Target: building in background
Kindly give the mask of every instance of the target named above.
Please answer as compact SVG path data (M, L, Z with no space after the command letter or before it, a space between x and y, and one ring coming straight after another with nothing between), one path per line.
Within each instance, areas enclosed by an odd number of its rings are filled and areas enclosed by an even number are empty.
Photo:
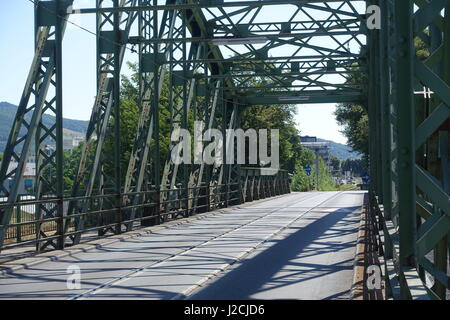
M72 150L79 146L81 142L83 142L85 138L83 134L66 129L64 129L63 144L63 149L66 150Z
M27 158L23 178L19 186L18 194L21 195L33 194L34 193L36 170L36 164L35 157L36 156L32 155ZM11 161L8 167L8 173L17 168L18 162L14 161ZM4 187L9 191L12 185L13 181L13 177L10 177L5 183Z
M319 142L317 141L317 137L307 136L301 136L301 145L310 150L323 159L326 164L329 165L330 163L330 144L327 142Z
M63 149L66 150L72 150L80 145L81 142L84 141L84 137L70 137L66 138L66 136L63 140Z

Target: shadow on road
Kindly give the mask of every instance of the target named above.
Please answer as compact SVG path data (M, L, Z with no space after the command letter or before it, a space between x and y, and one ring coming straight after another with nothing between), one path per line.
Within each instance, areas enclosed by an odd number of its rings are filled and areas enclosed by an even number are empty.
M204 299L208 300L225 299L245 300L264 297L265 293L272 296L278 292L289 290L291 295L307 299L316 299L317 291L321 299L340 299L348 297L351 286L351 279L347 283L348 290L339 290L339 286L335 283L341 275L341 271L348 271L351 278L354 258L354 248L356 244L357 224L359 215L353 212L361 207L346 207L329 213L303 227L293 227L296 231L287 237L280 240L269 240L270 246L255 256L248 257L221 277L196 293L190 299ZM331 283L328 283L329 287L317 288L313 286L324 283L320 278L328 277ZM331 253L338 260L328 264L329 259L324 256ZM346 250L347 254L338 255ZM344 237L347 240L341 241ZM315 279L320 281L310 281Z

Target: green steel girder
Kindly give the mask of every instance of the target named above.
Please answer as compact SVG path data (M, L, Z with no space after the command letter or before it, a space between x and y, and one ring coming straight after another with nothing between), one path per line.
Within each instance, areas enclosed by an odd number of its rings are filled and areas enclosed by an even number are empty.
M326 10L320 7L311 4L311 3L324 4L324 0L298 0L294 1L290 0L262 0L240 1L209 0L196 2L190 1L186 1L186 3L177 4L173 1L167 1L165 5L155 4L148 6L135 6L131 8L111 7L96 9L98 8L86 8L69 11L70 14L85 14L94 13L117 12L130 12L153 11L200 9L216 8L251 7L277 6L282 5L294 5L318 9L319 10ZM361 16L356 12L349 12L334 10L335 11L346 15L356 17ZM358 1L327 0L328 3L356 2ZM231 16L234 14L227 13L222 17ZM236 12L240 11L238 8Z
M126 48L124 42L117 39L124 36L128 37L136 15L127 13L123 14L97 13L97 94L86 136L86 140L83 146L81 159L77 175L72 188L71 195L75 197L82 195L88 197L92 195L96 184L102 181L102 185L96 186L100 190L105 188L104 184L115 186L116 192L120 193L120 177L119 160L120 150L115 150L114 166L117 171L115 177L102 177L102 161L101 156L103 148L103 143L106 136L110 119L114 119L115 132L111 134L115 136L115 148L120 148L120 135L119 116L120 70L124 57ZM90 201L76 201L69 202L68 215L87 212ZM112 47L106 50L102 44L105 40L101 35L104 31L112 28L115 32L115 40ZM114 2L115 6L128 7L136 5L137 0L122 0ZM76 217L73 222L76 231L83 229L84 217ZM77 233L71 237L74 244L79 243L81 233ZM96 5L98 10L104 5L105 0L97 0ZM117 199L116 206L120 206L120 199ZM66 223L67 231L71 223ZM117 225L115 232L120 232ZM84 183L84 189L80 188Z
M53 183L45 179L44 172L53 170L60 174L62 173L62 87L61 44L64 33L66 22L63 18L48 18L57 15L65 18L67 9L74 1L38 1L35 5L35 33L36 51L19 105L17 114L8 140L0 170L0 179L1 191L8 197L7 203L14 203L19 200L18 189L23 177L27 158L31 153L32 144L34 139L37 161L36 198L40 200L45 192L49 196L61 199L63 195L62 185L63 179L62 175ZM36 209L37 220L57 215L62 216L62 204L50 208L46 208L38 204ZM0 245L2 245L5 237L5 230L4 226L8 225L13 212L13 208L9 208L0 213L2 228L0 228ZM47 127L42 120L43 112L52 113L56 116L56 122L52 127ZM48 154L43 144L52 140L58 148L55 152ZM2 188L9 177L14 177L12 188L8 191ZM46 235L39 222L36 226L36 234L40 237ZM8 173L8 168L10 163L14 158L18 163L17 167ZM56 247L61 248L65 245L61 236L56 244L51 243ZM50 87L55 88L53 97L46 97ZM35 98L35 103L29 107L29 99L32 94ZM25 119L25 114L32 114L29 124ZM26 133L19 137L20 129L25 129ZM45 213L41 213L44 209Z
M386 273L396 273L398 282L392 282L389 276L387 294L396 298L421 299L427 296L433 299L445 299L449 278L447 274L450 199L448 185L448 152L450 124L449 100L450 94L450 66L449 62L450 38L450 1L441 0L421 1L385 1L377 0L368 4L379 4L382 10L382 29L372 33L368 47L378 47L379 57L373 59L379 67L370 69L369 91L372 95L369 110L372 128L371 136L381 140L382 156L377 155L380 151L378 143L371 144L371 159L372 173L375 177L371 192L383 206L383 218L385 222L385 249ZM421 60L415 55L414 39L422 39L429 56ZM436 281L431 289L425 286L425 269ZM371 50L371 57L377 54ZM382 133L375 133L382 127ZM433 260L428 259L432 252Z
M131 154L125 179L125 186L124 193L135 192L148 191L148 186L155 186L160 184L156 182L159 177L159 151L150 156L150 145L153 140L154 144L158 139L157 131L155 129L159 111L157 107L157 102L163 86L166 69L161 67L163 61L168 60L172 49L169 45L164 50L164 54L154 52L159 52L160 48L157 44L147 44L143 42L139 44L139 74L140 106L141 112L132 154ZM157 17L147 12L139 13L139 39L150 39L158 37L159 34L167 32L168 36L172 37L180 33L180 28L175 28L175 23L177 16L175 11L165 13L163 20L165 23L158 27ZM153 195L150 199L140 198L137 195L133 201L133 206L150 200L159 201L159 195ZM133 208L125 220L133 220L135 217L135 211ZM127 223L127 230L132 230L132 223ZM149 4L152 2L140 0L140 4ZM126 195L125 205L128 200Z
M301 95L294 93L287 95L285 92L277 94L269 93L265 95L252 96L248 95L240 98L243 102L249 105L292 104L307 104L330 103L360 103L365 102L366 96L357 92L347 92L339 90L331 90L325 94L322 94L319 89L316 91L306 91L301 93Z
M364 28L361 22L364 17L351 6L349 1L344 1L336 8L332 8L326 3L322 6L312 6L313 9L329 13L330 17L326 20L316 20L309 15L310 21L303 19L299 24L301 28L316 26L316 31L321 29L321 33L312 32L307 35L303 35L298 38L283 40L283 26L279 25L279 32L273 34L274 39L268 39L269 43L259 50L249 43L244 46L248 52L238 52L228 45L223 46L236 56L221 62L232 62L233 69L239 69L237 61L241 60L250 65L257 71L264 70L268 80L278 84L282 88L289 88L288 82L280 79L281 68L297 58L308 59L302 51L310 50L319 54L322 59L316 65L328 64L332 62L338 65L338 59L354 57L354 61L349 61L349 66L359 64L362 55L352 53L346 47L349 40L354 40L363 45L356 36L364 33ZM236 12L223 12L223 8L214 13L211 9L206 11L212 18L206 21L201 10L197 10L201 18L196 21L203 37L210 35L215 30L210 27L211 22L218 27L223 27L239 35L245 34L253 39L257 33L251 33L256 27L261 28L259 23L254 19L258 17L259 8L249 7L236 10L240 14L245 13L237 22L231 19ZM282 64L277 64L272 56L273 63L267 64L269 50L275 49L284 46L298 47L295 54L282 60ZM320 36L326 36L337 44L334 48L322 47L310 44L310 40ZM306 73L302 74L304 85L311 85L318 81L325 73L319 74ZM192 35L181 39L165 38L147 40L150 41L192 41L204 38ZM299 5L292 15L291 24L297 25L294 18L300 13L308 17L308 13ZM346 41L340 41L332 34L332 30L337 30L348 37ZM343 80L348 76L345 72L339 72ZM138 38L133 38L133 44L143 40ZM297 79L293 77L288 79L291 83ZM343 9L344 5L349 5L349 8ZM345 15L345 19L337 15ZM248 21L242 21L246 16ZM304 63L304 61L295 61L299 63ZM348 17L354 17L350 21ZM261 57L265 58L257 62ZM256 72L254 76L260 76ZM172 64L171 60L166 63ZM219 12L223 16L218 16ZM218 60L209 62L214 63Z

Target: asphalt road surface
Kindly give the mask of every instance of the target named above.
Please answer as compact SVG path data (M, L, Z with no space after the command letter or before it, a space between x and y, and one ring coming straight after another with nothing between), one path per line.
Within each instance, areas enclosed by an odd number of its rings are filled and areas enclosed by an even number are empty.
M295 193L218 213L160 230L148 235L110 244L101 248L65 257L56 261L46 262L0 277L0 299L229 299L348 299L352 283L354 258L360 212L363 203L364 191L338 192Z

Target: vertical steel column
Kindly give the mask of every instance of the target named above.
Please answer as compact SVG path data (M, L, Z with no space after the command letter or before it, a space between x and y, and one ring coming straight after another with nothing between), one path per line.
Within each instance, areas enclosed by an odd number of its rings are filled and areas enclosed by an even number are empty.
M399 215L399 238L400 244L399 261L401 266L410 267L415 265L416 215L416 207L415 150L414 146L415 126L415 115L413 93L413 58L415 55L412 20L413 16L413 1L408 0L394 2L394 18L396 31L395 38L397 44L395 53L396 61L396 77L394 85L394 91L396 96L397 112L397 125L398 143L397 148L398 170L398 176L399 180L398 187Z
M216 123L216 109L218 101L220 88L219 88L222 83L220 80L212 81L212 79L208 79L208 69L204 68L205 78L205 86L206 90L202 105L198 113L201 119L197 119L207 125L201 133L203 135L206 130L213 128ZM209 212L210 208L209 200L210 201L210 182L212 171L211 166L202 161L200 165L191 172L191 184L195 187L192 204L194 215L197 211L196 207L202 190L206 190L208 203L207 207ZM203 186L203 180L205 183Z
M381 11L381 29L379 32L379 55L380 63L379 67L380 81L380 106L382 127L381 129L382 135L381 139L382 143L382 161L381 165L382 171L382 185L383 195L384 217L390 220L392 207L392 177L391 173L392 169L392 160L391 156L392 152L391 139L392 139L391 130L391 115L389 101L389 92L390 88L388 53L389 48L388 45L388 7L385 0L380 0L379 3Z
M373 194L377 196L381 202L383 194L382 195L381 160L381 127L380 96L381 92L380 87L380 67L379 58L380 54L379 45L379 30L375 29L368 30L368 47L369 53L368 97L369 100L367 104L369 119L369 128L370 134L369 138L370 150L371 187ZM378 1L373 0L366 3L372 5L379 5Z
M14 204L18 199L18 191L24 175L27 158L30 154L34 139L38 147L46 139L51 139L57 144L58 137L56 137L57 125L47 126L42 120L42 116L46 111L51 112L58 118L61 111L61 101L59 100L59 108L55 106L57 97L53 95L47 100L49 88L56 85L55 72L56 56L56 42L62 40L67 18L66 8L72 4L71 0L62 2L50 1L38 1L35 5L35 53L24 89L19 104L17 113L8 139L0 169L0 191L8 198L7 203ZM48 154L42 149L38 149L37 172L43 172L54 174L56 169L56 154ZM36 194L40 197L43 184L47 195L56 196L55 186L39 173L36 180ZM0 231L0 247L2 246L5 235L6 227L9 223L13 212L13 207L0 211L1 226ZM58 39L56 39L56 28L58 11L63 18L58 28ZM5 182L10 178L14 181L9 191L4 188ZM14 160L18 162L16 169L8 171L9 165ZM54 207L48 209L48 217L52 217L56 211ZM40 218L39 213L42 207L39 203L36 213L38 221ZM32 94L35 98L34 104L28 105ZM37 238L41 235L39 222L37 226ZM60 95L55 87L55 92L51 92Z
M428 138L427 149L427 170L436 178L441 181L445 180L441 162L445 159L445 154L441 159L440 154L441 149L445 150L445 148L440 148L441 139L443 133L449 131L438 131ZM444 22L442 27L438 27L434 21L429 25L431 42L430 51L430 55L432 55L442 48L444 57L449 57L445 53L449 52L449 48L450 42L448 38L450 25L448 10L444 18ZM448 246L448 236L445 236L437 243L434 249L434 262L436 269L445 274L447 271L447 264L448 258L447 254ZM448 65L447 59L444 58L434 65L433 72L441 78L448 86L450 83L448 76L448 70L443 69ZM446 286L439 281L435 280L433 287L433 291L440 299L445 300L446 296ZM432 114L439 106L441 101L434 93L431 97L427 114ZM440 128L445 130L445 124ZM450 5L447 5L447 10L450 9ZM443 211L439 214L446 215ZM448 135L447 140L448 143Z
M65 223L63 206L64 202L64 169L63 164L64 160L63 145L63 100L62 93L63 95L62 86L62 48L63 26L63 13L60 11L65 9L61 4L62 0L57 0L56 7L59 16L57 16L55 30L55 69L56 77L55 81L56 111L55 116L56 114L56 193L57 201L56 216L59 218L57 222L57 235L59 236L57 240L56 249L63 250L65 241L64 230L65 232L64 223Z
M234 163L230 169L230 183L233 184L234 193L234 197L237 197L237 202L234 202L234 204L238 204L245 203L247 198L247 192L250 196L252 202L253 199L254 183L254 179L253 174L251 179L250 186L246 185L246 189L242 190L241 177L241 165L237 163L237 143L233 142L234 154ZM242 109L238 106L238 102L235 100L233 100L234 127L234 129L241 129L241 115Z
M160 130L159 103L159 80L155 73L153 79L153 94L152 109L153 119L154 135L155 139L154 140L155 144L153 155L154 171L154 175L156 211L155 213L159 224L161 218L160 214L161 208L161 196L160 192L161 188L161 181L160 158L160 143L159 138ZM153 29L154 31L153 38L156 39L158 38L158 11L153 11ZM152 51L154 55L153 60L154 66L158 65L158 59L157 55L158 51L158 43L156 41L152 45ZM155 7L158 3L158 0L153 0L153 4Z
M368 114L369 124L369 170L371 179L370 188L370 192L372 196L378 195L377 192L378 187L377 165L378 167L377 158L378 160L377 146L379 142L376 138L377 129L376 127L377 123L376 114L377 107L376 98L376 50L375 41L376 43L375 30L368 30L367 39L367 47L368 65L369 63L368 72L367 94L368 98L366 105L366 109ZM375 1L367 1L367 5L372 5Z
M122 203L121 194L122 179L121 168L121 124L120 117L121 119L120 108L120 68L121 64L120 57L121 46L120 44L122 40L120 26L120 17L119 12L115 12L113 16L113 27L115 43L114 44L114 52L113 91L113 99L114 109L113 113L114 121L114 169L115 199L116 213L115 224L116 222L115 230L115 234L121 233L121 226L122 216L121 207ZM113 5L116 9L119 7L119 0L113 0Z
M86 199L69 202L68 215L90 211L92 202L89 198L92 194L96 185L101 188L100 184L103 164L102 158L103 146L110 123L111 115L114 111L114 86L118 86L114 76L119 73L122 64L131 27L136 17L136 12L120 11L116 17L120 28L114 28L115 13L97 11L97 94L86 135L86 141L83 146L81 158L76 177L72 187L71 195L75 197L84 195ZM136 5L137 0L121 0L115 4L120 7L132 7ZM74 223L75 229L80 232L84 227L84 218L76 217ZM105 186L111 185L113 189L117 188L113 172L112 177L104 176ZM96 9L102 8L107 2L103 0L96 0ZM80 233L70 237L75 245L80 239ZM120 30L119 42L116 41L118 37L116 30ZM110 160L114 161L114 159L105 159L105 161ZM116 70L112 70L116 67L120 67ZM111 168L115 169L114 163ZM69 224L67 222L66 231ZM119 51L116 45L120 47ZM120 29L123 24L124 28Z
M36 238L36 247L38 251L50 245L61 250L64 246L63 194L64 190L63 169L63 142L62 117L62 39L67 13L67 3L61 0L55 0L50 2L41 2L37 11L38 15L36 24L38 28L43 25L51 25L52 29L48 43L49 54L43 54L42 65L53 74L50 77L50 85L46 90L51 89L36 99L36 104L43 104L40 117L37 123L35 139L36 163L36 174L35 193L37 201L49 197L57 199L55 203L36 204ZM49 224L41 221L49 218L56 218L56 233L59 237L55 240L43 240L49 236L45 226ZM55 115L55 123L48 125L42 118L44 113L49 113ZM51 22L43 20L44 12L52 15ZM46 81L37 80L36 88Z
M181 124L182 129L188 129L188 111L190 107L191 99L193 92L194 75L193 73L195 69L192 62L190 67L186 62L188 49L185 40L182 45L183 67L183 96ZM187 199L189 195L188 189L189 183L189 173L188 164L184 163L181 165L182 173L181 191L178 195L178 198L183 198ZM183 28L181 37L186 39L187 35L186 29L188 24L186 10L181 11L182 17ZM199 49L196 44L190 43L190 59L197 59L197 51ZM184 217L189 216L189 207L187 205L182 213ZM187 201L180 202L180 211L183 205L188 204ZM192 69L192 75L188 74L188 71ZM176 177L171 185L175 185ZM183 150L183 154L189 151ZM186 80L191 77L191 81ZM197 50L194 49L196 46Z
M381 66L380 59L380 30L375 29L373 32L374 37L373 41L374 59L374 70L375 87L374 104L375 108L374 113L376 121L376 165L376 191L380 201L383 202L383 193L382 164L383 166L382 157L382 134L383 125L381 99L381 83L380 70ZM375 3L379 4L376 0Z
M443 188L450 196L450 149L449 145L450 129L450 117L447 120L447 126L446 130L440 132L440 149L439 147L441 170L441 180L443 183ZM447 85L447 93L450 86L450 4L448 0L445 9L445 13L443 27L443 38L442 42L443 48L443 55L442 70L441 74L442 78ZM445 273L447 269L447 262L450 257L450 233L447 233L447 236L442 241L439 246L438 251L440 251L440 257L438 257L438 269ZM442 299L446 299L446 290L444 285L440 285L440 294ZM445 212L441 212L442 214L446 214ZM446 289L450 289L448 285ZM448 275L446 279L449 279Z
M139 96L140 116L135 140L132 153L129 160L124 188L126 193L131 192L154 191L152 184L154 185L153 177L155 164L149 156L150 150L158 138L154 131L153 97L154 81L158 81L158 89L160 94L166 78L167 73L163 63L167 60L171 60L170 56L173 50L173 43L166 44L162 49L162 44L158 43L154 44L147 42L150 40L155 40L155 36L159 38L167 32L166 36L172 39L179 29L175 29L175 23L177 19L177 11L172 10L164 11L160 21L161 25L160 30L154 30L154 24L153 20L157 18L153 11L148 10L139 13L138 27L139 31ZM135 205L153 200L154 194L149 195L134 195L132 204ZM154 208L146 207L143 210L143 216L147 217L154 214ZM150 6L153 0L139 0L139 6ZM129 210L128 219L134 219L135 215L136 209ZM140 222L143 225L150 225L154 221L147 219ZM131 230L133 224L129 223L126 230ZM172 92L170 88L169 83L169 91Z
M389 96L388 103L389 101L390 124L391 129L390 134L392 135L391 140L391 193L392 199L391 204L391 219L396 227L398 224L399 209L398 202L398 183L399 179L398 172L399 163L397 155L398 145L397 114L397 97L395 93L395 84L397 81L397 63L396 50L397 42L394 15L394 5L395 1L391 0L387 0L386 3L387 8L388 36L388 57L389 75L388 73L389 81Z

